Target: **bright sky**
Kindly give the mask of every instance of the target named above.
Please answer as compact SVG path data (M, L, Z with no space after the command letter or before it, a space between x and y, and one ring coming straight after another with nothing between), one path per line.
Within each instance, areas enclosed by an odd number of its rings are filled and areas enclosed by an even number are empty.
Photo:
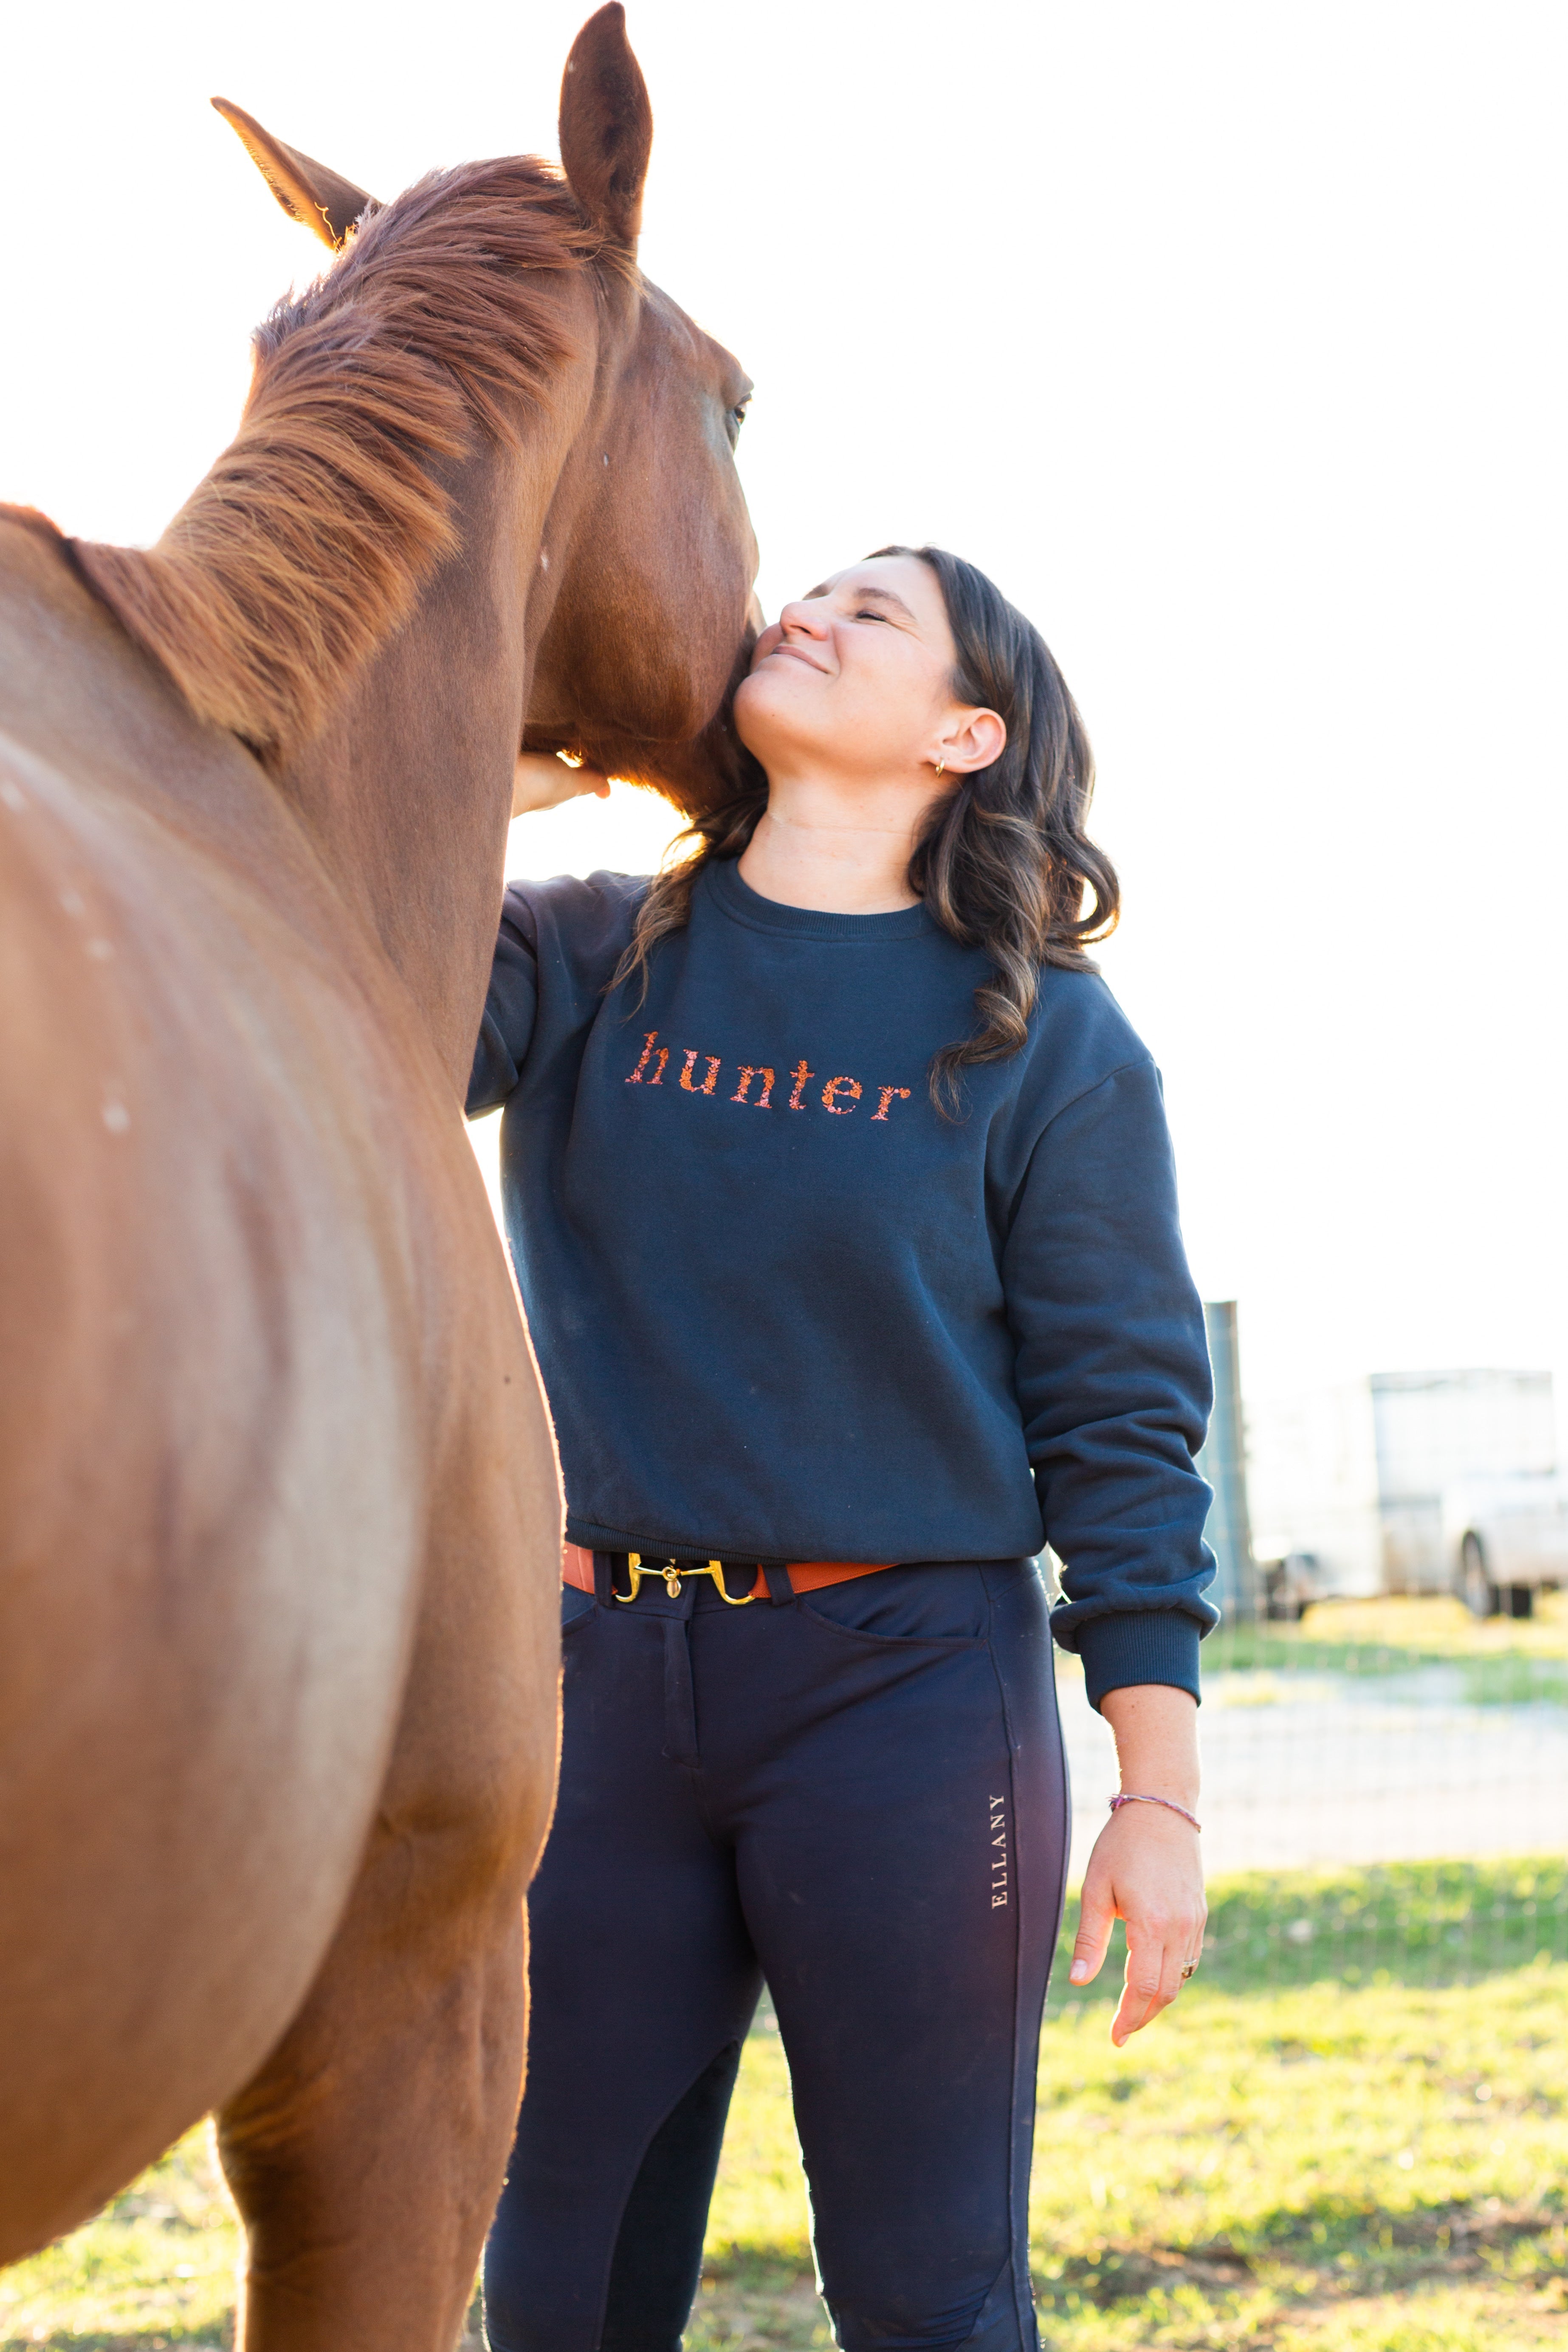
M1257 1393L1378 1367L1568 1363L1568 1263L1563 1202L1568 734L1563 706L1568 334L1561 298L1568 17L1557 0L1316 0L1311 7L1215 0L847 0L794 13L738 0L631 0L630 23L657 115L644 266L745 362L759 389L741 447L768 607L885 540L944 541L984 566L1045 630L1083 708L1100 762L1096 828L1123 871L1127 915L1105 971L1165 1070L1194 1265L1205 1294L1240 1298L1245 1372ZM93 537L150 540L230 434L247 381L248 329L318 249L284 218L205 99L216 90L384 197L432 164L525 148L552 152L560 68L587 0L428 10L392 0L326 37L310 13L94 0L22 16L7 31L7 362L0 372L0 490ZM647 867L668 829L660 804L624 793L513 829L513 871Z

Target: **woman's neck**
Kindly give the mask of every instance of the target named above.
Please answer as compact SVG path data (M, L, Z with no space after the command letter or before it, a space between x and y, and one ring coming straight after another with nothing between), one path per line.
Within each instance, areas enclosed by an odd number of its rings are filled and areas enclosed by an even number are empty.
M910 857L931 802L915 784L895 782L847 794L823 783L770 779L769 804L738 865L742 878L760 896L782 904L821 912L871 914L896 911L919 903L907 877Z

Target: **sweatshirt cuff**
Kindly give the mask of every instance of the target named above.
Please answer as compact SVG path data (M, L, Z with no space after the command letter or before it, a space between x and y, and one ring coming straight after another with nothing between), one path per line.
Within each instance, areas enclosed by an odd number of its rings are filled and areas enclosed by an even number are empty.
M1166 1609L1112 1613L1083 1621L1076 1630L1076 1646L1083 1664L1088 1699L1096 1711L1109 1692L1130 1685L1161 1684L1188 1691L1201 1704L1198 1654L1200 1635L1196 1622L1183 1612Z

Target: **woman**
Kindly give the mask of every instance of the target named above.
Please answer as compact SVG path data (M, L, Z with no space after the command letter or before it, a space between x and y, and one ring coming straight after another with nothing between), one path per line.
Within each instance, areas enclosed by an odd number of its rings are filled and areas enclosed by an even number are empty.
M1131 1947L1118 2043L1171 2000L1202 1947L1195 1719L1207 1491L1193 1467L1210 1399L1202 1317L1184 1260L1157 1072L1083 952L1115 914L1115 877L1084 834L1091 766L1079 719L1044 642L979 572L942 551L888 549L813 590L763 633L734 710L758 788L699 824L697 856L651 882L605 874L509 889L468 1108L507 1104L501 1155L510 1240L559 1435L567 1501L563 1764L557 1817L532 1896L531 2064L516 2147L487 2257L487 2320L497 2352L674 2352L689 2308L737 2054L765 1976L788 2054L823 2292L846 2352L1034 2347L1026 2212L1037 2035L1068 1860L1068 1802L1052 1685L1050 1636L1082 1657L1089 1697L1113 1726L1126 1789L1089 1861L1072 1980L1094 1976L1119 1914ZM604 783L525 759L521 806ZM1047 1535L1065 1567L1054 1612L1034 1563Z

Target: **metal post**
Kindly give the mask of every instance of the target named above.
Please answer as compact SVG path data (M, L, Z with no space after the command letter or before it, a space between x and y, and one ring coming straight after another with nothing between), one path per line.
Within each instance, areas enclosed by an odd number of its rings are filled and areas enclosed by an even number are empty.
M1197 1465L1215 1491L1204 1534L1216 1559L1217 1575L1209 1595L1230 1622L1256 1621L1259 1614L1259 1579L1253 1553L1247 1486L1245 1437L1240 1389L1237 1302L1205 1302L1204 1312L1215 1387L1215 1402L1207 1439L1197 1458Z

